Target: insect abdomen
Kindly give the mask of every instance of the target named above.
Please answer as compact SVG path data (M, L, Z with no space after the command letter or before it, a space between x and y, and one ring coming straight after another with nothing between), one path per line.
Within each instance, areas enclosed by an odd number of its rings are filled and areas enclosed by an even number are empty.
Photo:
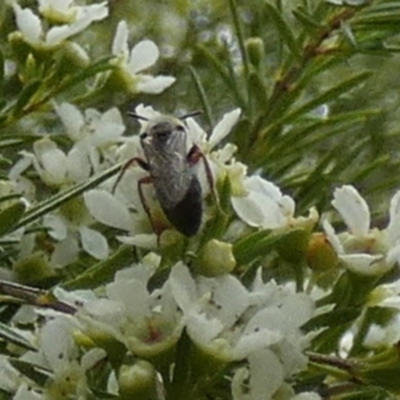
M200 184L196 176L193 175L188 189L185 195L181 201L177 203L174 207L168 208L163 207L163 210L168 219L176 228L179 231L186 236L192 236L196 234L200 228L202 217L202 193Z

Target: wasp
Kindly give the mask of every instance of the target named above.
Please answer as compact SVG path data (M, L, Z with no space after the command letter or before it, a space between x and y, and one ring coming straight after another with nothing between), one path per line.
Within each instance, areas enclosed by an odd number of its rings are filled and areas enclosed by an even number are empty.
M187 237L194 236L198 231L202 222L203 208L203 199L201 186L194 169L195 165L202 160L205 170L207 180L214 198L216 198L214 190L212 173L208 162L205 156L197 145L193 144L188 151L187 139L190 135L183 119L200 114L198 112L189 114L179 119L168 115L162 115L150 120L129 111L128 116L146 121L145 129L139 136L145 159L135 157L127 161L123 167L113 187L113 192L128 168L136 163L150 174L138 180L138 192L140 200L152 226L153 230L158 236L162 233L155 223L143 191L143 186L149 184L154 186L156 198L169 222L180 232Z

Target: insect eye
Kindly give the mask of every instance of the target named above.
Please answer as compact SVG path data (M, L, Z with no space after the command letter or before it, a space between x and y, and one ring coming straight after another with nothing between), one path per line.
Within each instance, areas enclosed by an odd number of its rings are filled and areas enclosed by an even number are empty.
M143 140L148 136L148 133L147 132L143 132L143 133L139 135L139 137L142 141Z

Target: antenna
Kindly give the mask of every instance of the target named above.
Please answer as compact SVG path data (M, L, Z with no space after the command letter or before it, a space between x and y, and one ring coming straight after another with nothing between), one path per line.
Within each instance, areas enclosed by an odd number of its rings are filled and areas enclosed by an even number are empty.
M194 111L186 114L180 117L179 118L179 119L184 120L190 117L194 117L199 115L202 114L202 111L198 110L196 111Z
M133 118L138 120L149 121L149 119L145 117L139 115L132 111L128 111L127 115Z

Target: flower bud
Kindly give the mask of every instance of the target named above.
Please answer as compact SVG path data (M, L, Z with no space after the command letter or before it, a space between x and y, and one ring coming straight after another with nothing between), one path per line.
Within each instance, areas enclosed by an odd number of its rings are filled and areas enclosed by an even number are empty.
M277 243L276 249L281 257L288 262L297 264L301 260L305 257L309 240L310 234L308 230L299 228L294 228L284 233Z
M73 42L67 41L65 44L63 49L68 59L72 63L72 67L75 66L82 68L86 68L90 63L90 58L86 51L85 52L84 48L79 45L78 44Z
M54 273L47 258L44 253L40 252L36 252L23 259L16 262L13 267L13 270L16 275L18 281L24 284L28 284L32 285L49 278L54 277Z
M138 400L146 399L150 400L154 399L158 399L157 390L157 377L156 372L152 364L146 361L140 360L134 365L125 365L121 366L118 377L119 388L121 399Z
M236 261L233 254L233 248L232 244L213 239L204 246L200 254L199 258L195 261L194 268L196 272L202 275L210 277L221 275L231 272L236 267Z
M246 42L246 46L250 61L255 67L258 67L263 61L265 56L264 45L263 41L261 38L257 37L251 37L253 38L249 38Z
M329 241L324 233L313 233L309 241L306 256L309 267L314 271L323 272L337 267L339 259L333 247Z

